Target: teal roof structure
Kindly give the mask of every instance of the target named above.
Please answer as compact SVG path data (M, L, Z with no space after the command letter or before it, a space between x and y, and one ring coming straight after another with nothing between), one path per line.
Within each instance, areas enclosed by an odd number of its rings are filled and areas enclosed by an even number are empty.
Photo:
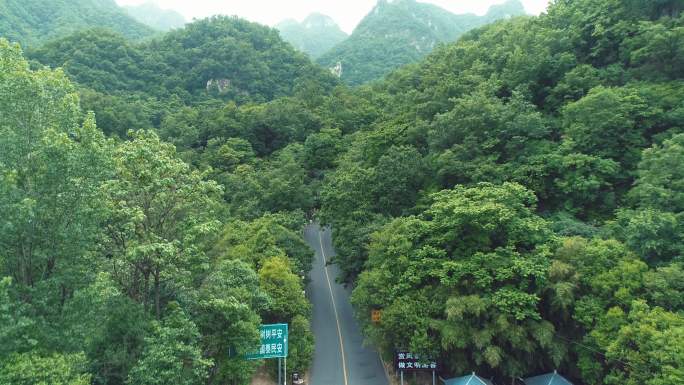
M546 374L523 379L525 385L573 385L573 384L555 371L551 373Z
M491 381L482 378L478 376L473 372L471 375L443 380L445 385L493 385Z

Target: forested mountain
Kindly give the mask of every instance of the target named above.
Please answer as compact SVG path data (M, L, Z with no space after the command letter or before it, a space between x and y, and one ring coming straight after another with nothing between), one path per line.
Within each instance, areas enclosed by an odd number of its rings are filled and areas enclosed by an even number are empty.
M376 6L360 23L349 38L324 54L318 61L323 66L333 69L339 62L342 68L341 79L348 84L356 85L380 78L400 66L418 61L429 53L440 43L454 41L465 32L479 26L501 19L525 14L525 10L519 0L509 0L503 4L493 6L485 16L471 14L455 15L434 5L411 0L397 0L393 1L379 0Z
M284 20L274 27L279 30L282 38L290 43L299 50L308 54L313 58L317 58L339 43L346 39L348 35L340 29L333 19L328 16L317 13L313 13L301 22L292 19Z
M161 122L160 116L185 104L197 104L204 101L231 100L239 103L267 101L315 88L330 89L336 82L334 77L280 39L276 30L234 17L217 16L188 24L185 28L172 31L159 38L140 44L129 42L122 36L103 30L88 30L48 43L39 49L30 52L30 57L53 68L60 67L77 83L87 88L82 94L85 105L96 112L105 132L116 132L124 136L128 128L158 127ZM112 105L128 105L127 114L118 114L111 110Z
M0 36L23 45L34 47L49 40L68 35L77 31L89 28L105 28L117 32L130 39L138 39L150 36L154 33L152 29L135 20L131 17L112 0L0 0Z
M684 275L684 22L682 1L557 0L543 16L501 22L469 32L456 43L441 47L419 64L403 68L377 84L358 91L368 99L365 109L380 108L379 119L346 137L346 150L323 185L321 217L332 225L339 263L355 286L353 300L368 338L389 355L398 347L437 358L454 376L474 370L498 384L510 384L516 377L558 369L579 384L684 384L684 306L681 279ZM382 310L382 323L371 323L371 310Z
M164 31L182 27L186 22L185 18L177 12L172 10L161 9L156 3L150 1L142 4L125 6L123 7L133 18L142 23L157 30Z
M30 69L19 48L0 38L0 213L0 384L107 384L118 385L248 383L261 362L244 360L244 355L258 349L260 323L289 323L289 369L305 372L313 356L313 338L309 329L310 305L304 295L301 276L310 269L312 253L300 236L305 211L313 207L313 184L303 161L308 151L302 142L309 133L319 131L319 117L303 111L307 99L282 99L276 104L248 105L242 108L215 98L197 107L183 104L180 98L131 100L83 89L83 97L102 101L96 115L82 112L76 88L62 70ZM97 126L96 119L112 120L134 130L139 123L147 130L131 131L122 138L108 139ZM137 114L152 113L162 122L156 130ZM211 140L198 143L192 136L207 135ZM252 147L262 138L270 148ZM310 128L300 123L313 119ZM174 143L161 141L160 134Z
M302 292L313 255L300 235L309 212L333 228L337 263L353 288L352 301L366 337L387 358L402 348L439 361L443 378L476 371L496 384L516 384L519 377L558 370L578 385L669 385L684 382L684 4L679 0L556 0L542 16L504 20L465 33L457 42L440 46L420 62L402 67L382 80L350 89L282 41L275 30L233 18L218 17L198 22L140 45L107 31L80 33L29 52L30 63L18 47L0 38L0 384L139 385L248 384L260 363L241 358L258 347L258 324L284 322L290 325L288 368L305 374L314 354L310 304ZM371 322L371 311L381 311L380 323ZM45 68L41 63L64 66L64 70Z
M295 84L304 77L333 82L322 70L312 64L308 58L294 50L279 38L277 31L236 17L216 16L188 24L185 28L172 31L159 38L139 44L129 42L121 36L105 31L85 31L46 44L39 49L31 51L32 58L52 67L62 67L70 77L80 84L102 92L132 91L163 97L173 94L181 96L185 100L205 98L209 96L220 96L225 99L240 99L256 101L264 101L292 94Z

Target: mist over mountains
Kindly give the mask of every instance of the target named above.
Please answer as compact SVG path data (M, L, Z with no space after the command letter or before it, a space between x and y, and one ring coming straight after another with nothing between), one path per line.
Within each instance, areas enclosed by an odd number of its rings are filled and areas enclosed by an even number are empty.
M279 30L284 40L288 41L297 49L308 54L313 58L318 58L339 43L345 40L348 36L336 23L331 17L318 13L313 13L300 23L293 19L288 19L281 22L274 27Z
M186 21L183 15L173 10L160 8L157 4L151 1L150 1L137 5L131 5L123 7L134 19L157 30L163 31L167 31L175 28L179 28L185 25Z
M314 12L301 22L288 18L275 26L283 40L330 70L345 83L356 85L380 78L397 68L418 61L432 51L438 44L454 41L465 32L494 21L524 14L524 8L519 0L510 0L502 4L492 6L485 15L465 14L456 15L437 6L412 0L379 0L376 5L362 20L351 35L344 33L332 17ZM0 0L0 35L27 46L37 47L46 42L88 29L109 30L133 41L141 41L162 32L183 27L187 20L176 11L163 9L152 1L121 7L113 0L58 0L46 2L35 0Z
M499 5L491 6L486 15L465 14L457 15L434 5L410 0L380 0L370 13L361 21L349 38L336 46L317 60L321 65L331 68L341 63L341 79L348 84L359 84L380 78L400 66L418 61L429 53L440 43L455 41L459 36L472 29L498 20L526 14L525 10L520 0L511 0Z

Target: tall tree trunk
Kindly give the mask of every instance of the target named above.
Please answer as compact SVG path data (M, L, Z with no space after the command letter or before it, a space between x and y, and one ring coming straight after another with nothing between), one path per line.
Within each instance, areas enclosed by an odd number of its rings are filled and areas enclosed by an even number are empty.
M146 269L143 274L144 278L143 300L145 313L149 312L149 279L150 271Z
M61 312L64 306L65 302L67 298L67 289L65 285L63 284L61 284L61 291L60 308L60 312Z
M160 276L159 269L155 269L154 276L155 301L156 318L159 320L161 318L160 299Z

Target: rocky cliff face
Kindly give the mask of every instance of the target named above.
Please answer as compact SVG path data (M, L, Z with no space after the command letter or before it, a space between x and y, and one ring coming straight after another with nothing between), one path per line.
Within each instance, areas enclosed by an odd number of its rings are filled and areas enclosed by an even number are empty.
M219 93L223 93L227 91L230 87L231 83L229 79L222 78L220 79L211 79L207 81L206 86L206 90L208 91L215 90L219 92Z

